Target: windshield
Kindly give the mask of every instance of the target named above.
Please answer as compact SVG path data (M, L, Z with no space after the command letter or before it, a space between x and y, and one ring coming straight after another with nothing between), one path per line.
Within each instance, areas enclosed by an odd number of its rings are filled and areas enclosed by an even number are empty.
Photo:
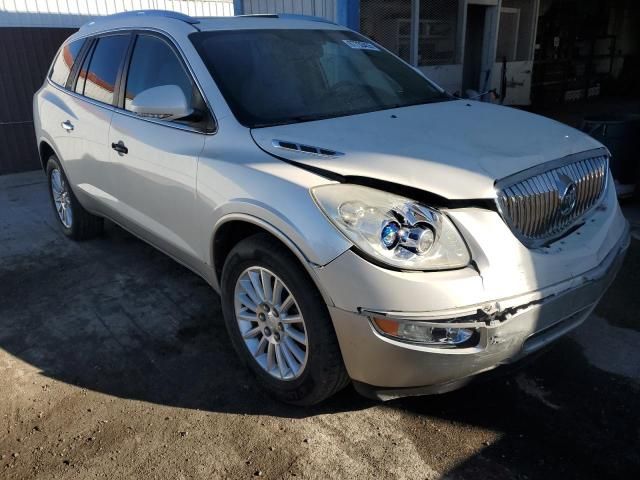
M189 36L239 122L250 128L308 121L440 101L450 98L409 66L354 32L337 30L265 30L250 30L199 32Z

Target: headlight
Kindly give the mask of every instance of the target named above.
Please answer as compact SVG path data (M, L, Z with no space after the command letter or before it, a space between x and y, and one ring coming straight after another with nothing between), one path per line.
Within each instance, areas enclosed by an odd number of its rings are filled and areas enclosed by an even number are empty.
M363 186L344 184L333 184L316 187L311 190L313 196L319 206L337 228L363 252L372 258L391 266L407 270L440 270L464 267L469 263L470 257L467 247L454 225L443 213L406 198Z

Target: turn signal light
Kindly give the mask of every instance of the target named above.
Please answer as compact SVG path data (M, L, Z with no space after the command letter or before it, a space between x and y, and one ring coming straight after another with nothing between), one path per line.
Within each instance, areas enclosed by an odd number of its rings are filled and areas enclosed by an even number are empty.
M387 336L406 341L428 345L460 347L467 346L473 341L476 331L475 329L450 327L451 324L443 323L442 326L434 326L433 322L425 322L409 320L398 320L382 317L372 317L373 323L379 332Z

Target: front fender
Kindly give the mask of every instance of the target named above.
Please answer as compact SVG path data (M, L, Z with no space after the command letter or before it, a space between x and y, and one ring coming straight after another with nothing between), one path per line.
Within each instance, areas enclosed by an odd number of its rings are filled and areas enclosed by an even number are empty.
M309 260L304 250L299 247L291 238L280 229L259 217L249 214L236 212L222 216L214 226L210 241L210 252L209 256L213 272L217 271L216 259L214 253L215 238L221 228L226 224L233 221L242 221L256 226L271 234L283 243L298 259L300 263L305 269L317 287L327 304L333 305L333 301L320 282L317 276L317 272L315 267L319 265ZM219 290L218 278L214 276L214 287ZM330 261L341 254L336 254ZM342 249L342 253L347 249Z

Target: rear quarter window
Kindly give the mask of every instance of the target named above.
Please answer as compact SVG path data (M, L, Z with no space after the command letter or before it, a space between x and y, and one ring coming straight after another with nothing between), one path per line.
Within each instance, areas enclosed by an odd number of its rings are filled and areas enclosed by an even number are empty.
M85 42L85 39L81 39L65 44L60 51L53 64L50 76L51 81L60 86L65 87L70 73L77 58Z

